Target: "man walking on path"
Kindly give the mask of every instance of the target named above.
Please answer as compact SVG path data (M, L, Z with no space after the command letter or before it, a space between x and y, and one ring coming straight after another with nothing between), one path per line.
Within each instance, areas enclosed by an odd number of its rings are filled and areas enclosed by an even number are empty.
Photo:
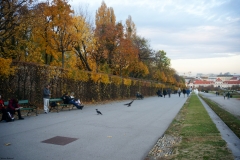
M181 93L181 89L179 88L177 92L178 92L180 98Z
M47 114L49 111L49 107L48 109L50 96L51 95L50 92L49 88L51 87L47 84L44 89L43 92L43 98L44 108L44 112Z
M171 96L171 90L172 89L168 88L167 92L169 96L170 99Z
M190 91L189 87L186 91L187 95L187 97L189 97Z
M228 100L230 97L230 93L228 92L226 95Z
M223 94L224 100L226 96L226 93L224 91Z
M183 90L184 97L185 97L186 91L185 87Z

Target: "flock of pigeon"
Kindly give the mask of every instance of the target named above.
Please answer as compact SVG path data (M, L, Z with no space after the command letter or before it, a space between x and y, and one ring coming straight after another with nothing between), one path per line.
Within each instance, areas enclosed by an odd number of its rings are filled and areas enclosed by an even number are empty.
M130 102L123 105L127 105L127 107L130 107L134 100L133 100ZM104 115L97 109L96 109L97 115Z

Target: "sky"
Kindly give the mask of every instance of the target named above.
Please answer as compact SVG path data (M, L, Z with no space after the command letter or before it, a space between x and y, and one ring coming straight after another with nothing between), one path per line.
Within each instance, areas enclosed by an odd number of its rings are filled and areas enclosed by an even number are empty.
M184 75L195 76L197 73L208 74L212 73L217 74L229 72L233 75L240 75L240 0L104 0L107 6L113 8L118 23L120 21L124 24L129 15L131 16L134 23L135 23L138 35L148 40L151 48L156 51L163 50L168 54L166 56L171 59L171 67L175 69L179 75ZM69 0L69 2L75 11L78 11L79 7L86 7L94 22L96 12L102 4L102 0Z

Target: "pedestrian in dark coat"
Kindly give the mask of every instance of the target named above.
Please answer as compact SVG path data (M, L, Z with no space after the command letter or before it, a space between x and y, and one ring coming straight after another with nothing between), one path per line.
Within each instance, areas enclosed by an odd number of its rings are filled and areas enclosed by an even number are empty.
M164 99L167 94L167 92L165 88L163 91Z
M171 96L171 90L172 89L168 88L167 93L169 95L169 99Z
M185 98L186 91L185 87L182 92L183 92Z

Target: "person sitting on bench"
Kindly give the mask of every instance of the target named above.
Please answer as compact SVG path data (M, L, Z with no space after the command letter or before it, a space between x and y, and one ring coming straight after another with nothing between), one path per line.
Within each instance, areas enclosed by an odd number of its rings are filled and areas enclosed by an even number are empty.
M73 91L70 95L70 98L73 99L74 99L75 103L79 105L79 106L83 106L83 103L81 103L80 99L75 98L74 96L74 92Z
M7 110L7 111L11 113L11 115L14 115L16 111L17 113L18 111L18 118L19 120L23 120L24 119L21 115L20 109L23 108L19 106L18 101L16 98L11 98L13 99L9 100L9 104Z
M83 110L81 109L85 106L79 105L79 104L75 102L75 99L70 97L69 95L68 97L68 93L66 93L61 97L63 100L64 104L72 104L77 107L77 108Z
M2 116L1 121L5 120L5 121L9 120L6 118L8 117L7 112L7 110L5 109L7 109L5 105L4 107L4 99L3 101L1 94L0 97L0 111L2 112Z
M136 97L142 99L143 99L143 96L138 92L137 91Z

